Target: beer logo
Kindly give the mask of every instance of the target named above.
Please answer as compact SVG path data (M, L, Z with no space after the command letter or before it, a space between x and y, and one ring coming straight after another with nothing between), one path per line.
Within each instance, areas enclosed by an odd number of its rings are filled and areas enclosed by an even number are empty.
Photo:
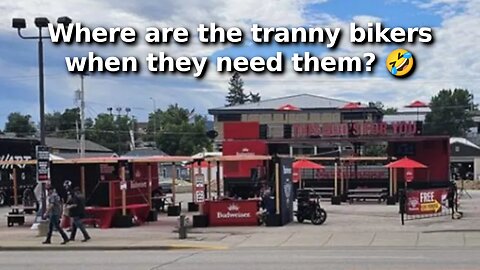
M238 211L240 210L239 206L233 203L229 205L227 209L229 210L227 211L233 212Z

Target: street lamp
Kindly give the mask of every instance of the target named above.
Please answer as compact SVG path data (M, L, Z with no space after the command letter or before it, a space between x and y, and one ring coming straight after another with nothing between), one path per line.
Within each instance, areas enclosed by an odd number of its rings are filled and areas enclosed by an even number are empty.
M26 20L23 18L12 18L12 27L16 29L18 34L20 38L25 39L29 39L38 40L38 54L39 76L39 93L40 115L40 141L41 145L45 145L45 122L44 120L45 116L44 107L45 103L44 98L44 67L43 44L43 39L49 38L49 36L44 36L41 29L48 27L49 21L46 17L37 17L34 21L35 25L38 29L38 36L24 36L21 31L21 30L26 28ZM58 24L69 24L73 21L68 17L60 17L57 21Z
M50 38L47 36L43 36L42 32L43 28L48 27L49 21L46 17L37 17L34 21L35 25L38 29L38 36L24 36L21 31L26 28L26 20L23 18L12 18L12 27L16 29L18 34L20 38L25 39L31 39L38 40L38 54L39 76L39 94L40 116L40 145L45 146L45 113L44 108L45 104L44 97L44 67L43 44L43 38ZM42 196L41 200L42 204L41 211L38 212L43 216L46 210L45 182L42 182ZM60 17L57 21L58 24L69 24L72 22L70 18L66 17Z

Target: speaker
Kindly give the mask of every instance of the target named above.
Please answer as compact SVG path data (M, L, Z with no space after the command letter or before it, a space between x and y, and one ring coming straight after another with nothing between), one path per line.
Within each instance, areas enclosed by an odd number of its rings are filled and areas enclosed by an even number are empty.
M188 205L188 212L195 212L199 211L199 206L198 204L193 202L189 202Z
M290 124L284 124L284 128L283 137L284 139L288 139L292 138L292 125Z
M421 121L416 121L416 131L415 135L422 135L423 133L423 122Z
M265 124L263 124L259 126L260 132L260 139L267 139L268 133L268 126Z

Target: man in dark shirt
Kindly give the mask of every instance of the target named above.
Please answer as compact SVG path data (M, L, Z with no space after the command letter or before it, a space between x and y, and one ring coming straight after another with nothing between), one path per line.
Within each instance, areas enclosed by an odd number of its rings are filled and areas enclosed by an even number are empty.
M81 242L85 242L91 239L91 238L86 230L81 218L85 218L85 199L78 187L73 189L72 200L72 204L69 205L69 212L72 219L72 229L70 237L70 241L74 241L75 239L77 228L82 232L84 238Z
M47 237L43 244L51 244L51 238L54 227L61 235L64 241L60 244L66 244L69 240L67 236L63 230L60 225L60 217L62 213L62 204L60 196L56 192L53 187L49 186L48 189L48 196L47 200L48 206L46 211L45 216L48 216L49 220L49 230L47 234Z

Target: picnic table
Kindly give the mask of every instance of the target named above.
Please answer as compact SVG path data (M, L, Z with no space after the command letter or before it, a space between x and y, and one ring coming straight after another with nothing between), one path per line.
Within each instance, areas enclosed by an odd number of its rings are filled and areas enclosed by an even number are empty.
M353 189L349 189L348 192L347 197L349 201L350 204L354 202L355 201L361 201L359 200L365 201L370 199L377 200L379 203L385 201L388 193L388 190L385 188L357 188Z

